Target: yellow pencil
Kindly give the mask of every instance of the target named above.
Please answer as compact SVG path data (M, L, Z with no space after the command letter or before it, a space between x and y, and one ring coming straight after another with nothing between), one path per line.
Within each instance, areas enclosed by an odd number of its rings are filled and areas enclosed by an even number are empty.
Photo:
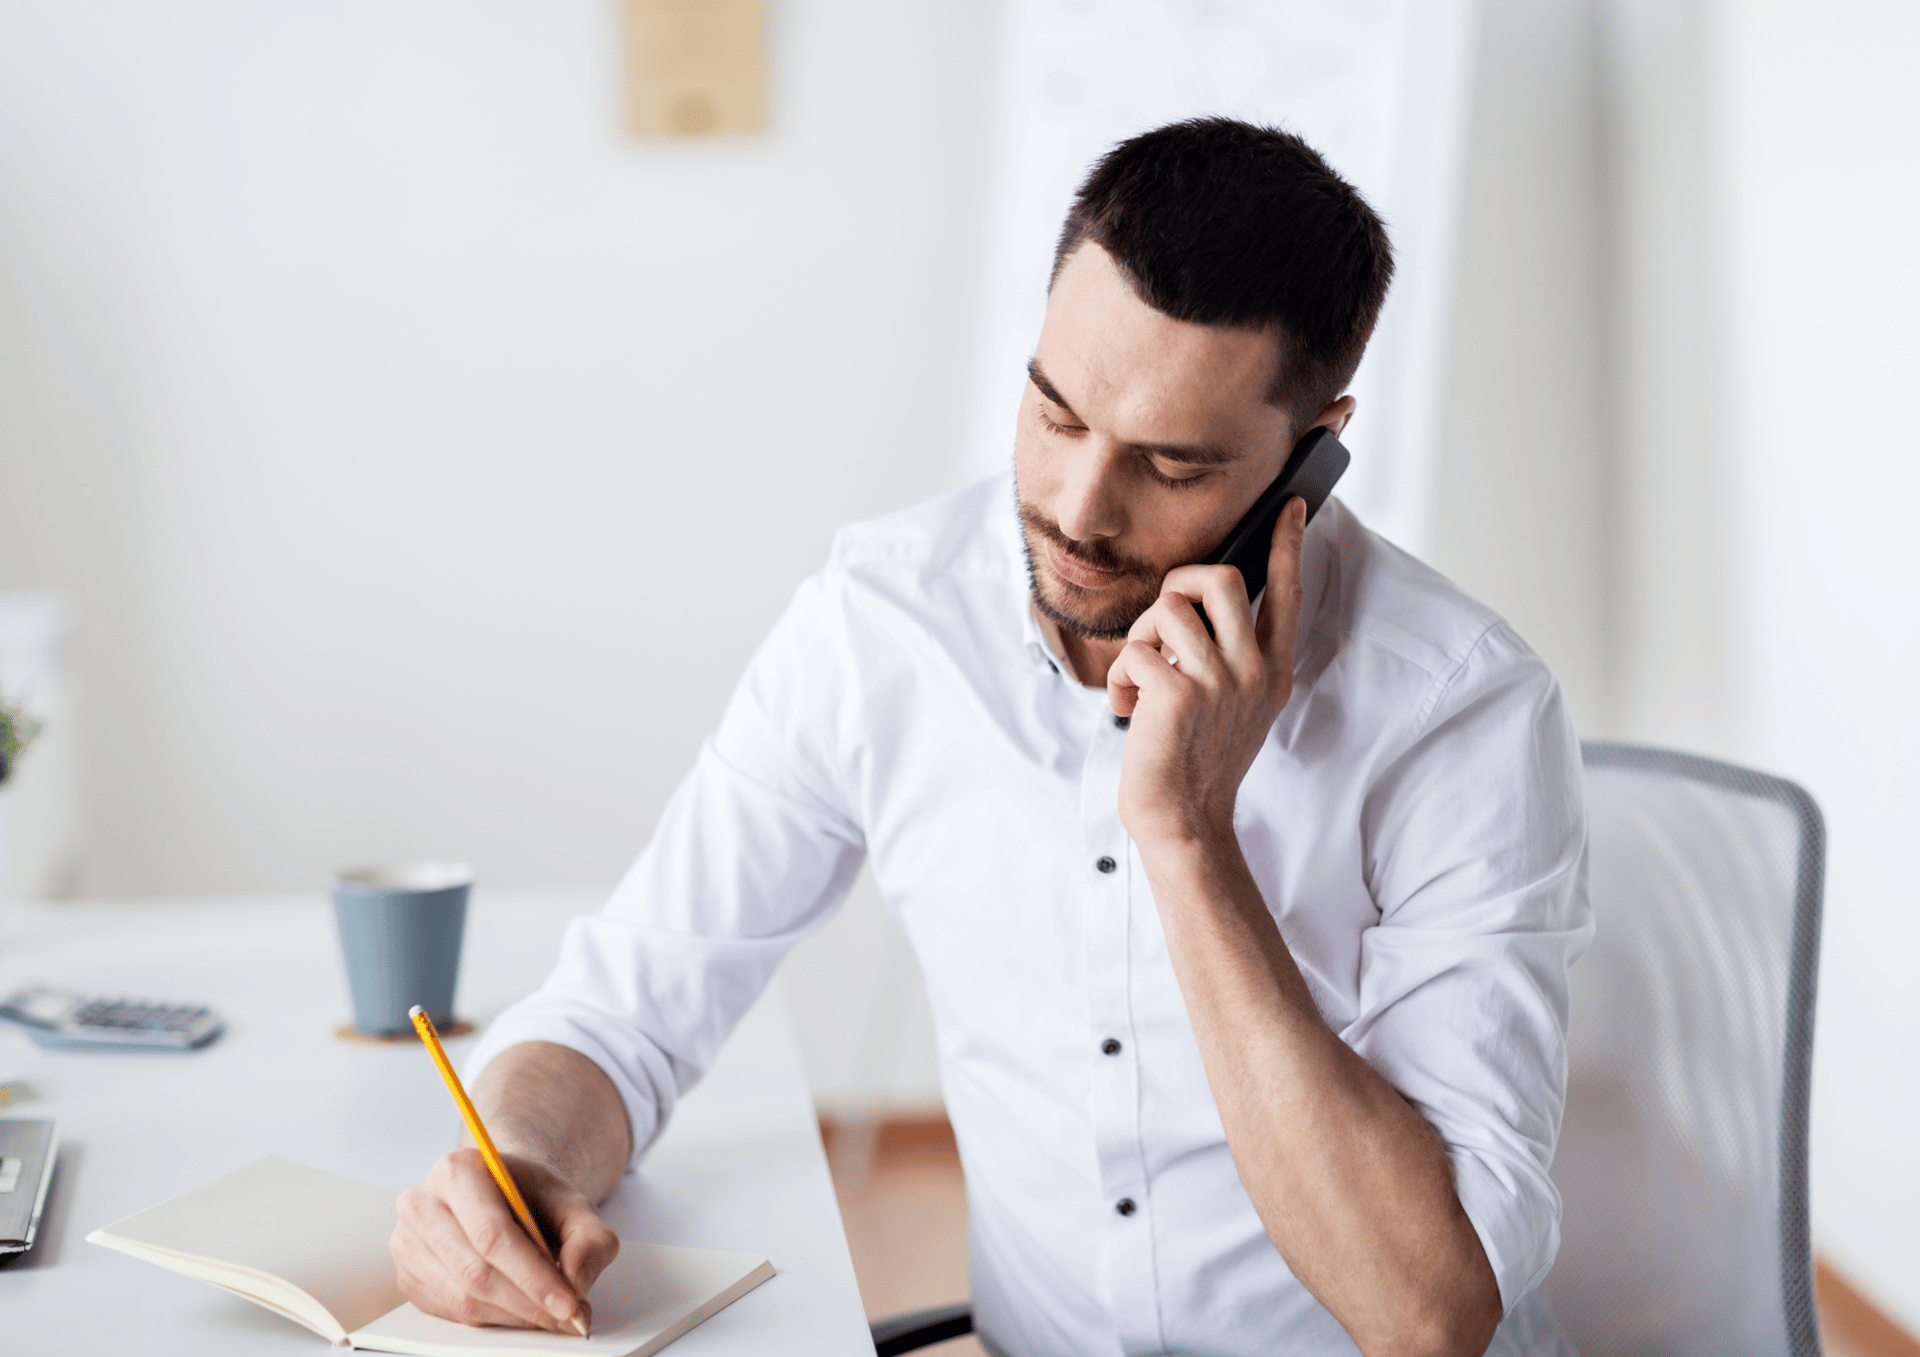
M495 1148L478 1114L444 1051L431 1018L422 1007L416 1005L409 1010L409 1016L437 1066L494 1179L523 1227L551 1262L558 1264L502 1159ZM577 1311L570 1322L582 1337L588 1336L589 1329Z

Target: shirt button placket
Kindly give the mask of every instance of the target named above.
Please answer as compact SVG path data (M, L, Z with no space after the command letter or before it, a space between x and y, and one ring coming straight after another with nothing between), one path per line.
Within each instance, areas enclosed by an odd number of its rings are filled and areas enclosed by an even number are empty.
M1118 813L1119 782L1128 721L1105 712L1088 751L1082 788L1081 819L1087 861L1085 934L1088 1013L1093 1025L1090 1106L1102 1190L1113 1213L1109 1218L1110 1301L1123 1353L1142 1354L1162 1352L1157 1282L1140 1129L1138 1050L1130 1000L1132 911L1143 904L1133 898L1129 843Z

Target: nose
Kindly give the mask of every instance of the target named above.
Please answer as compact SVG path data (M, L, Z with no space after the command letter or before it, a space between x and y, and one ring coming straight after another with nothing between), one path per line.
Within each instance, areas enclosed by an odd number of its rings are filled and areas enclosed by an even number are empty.
M1121 484L1121 449L1117 442L1094 435L1085 440L1071 457L1056 506L1056 521L1067 536L1079 542L1119 536L1125 527L1124 501Z

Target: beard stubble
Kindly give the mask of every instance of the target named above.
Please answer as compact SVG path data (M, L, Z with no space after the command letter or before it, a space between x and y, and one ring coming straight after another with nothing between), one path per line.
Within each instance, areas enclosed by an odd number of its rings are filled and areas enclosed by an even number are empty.
M1062 629L1084 640L1105 641L1124 640L1135 621L1158 599L1164 574L1150 563L1123 555L1099 539L1083 542L1068 537L1057 524L1019 498L1016 485L1016 504L1023 531L1023 542L1033 603L1037 611ZM1123 582L1111 591L1102 591L1105 599L1050 572L1045 587L1035 557L1040 542L1048 543L1058 552L1093 569L1125 577Z

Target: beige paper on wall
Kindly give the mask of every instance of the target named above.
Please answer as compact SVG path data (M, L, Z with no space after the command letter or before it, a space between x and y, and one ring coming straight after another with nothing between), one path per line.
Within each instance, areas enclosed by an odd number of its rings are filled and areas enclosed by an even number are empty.
M690 136L761 131L767 119L767 42L764 0L626 0L629 129L640 136Z

